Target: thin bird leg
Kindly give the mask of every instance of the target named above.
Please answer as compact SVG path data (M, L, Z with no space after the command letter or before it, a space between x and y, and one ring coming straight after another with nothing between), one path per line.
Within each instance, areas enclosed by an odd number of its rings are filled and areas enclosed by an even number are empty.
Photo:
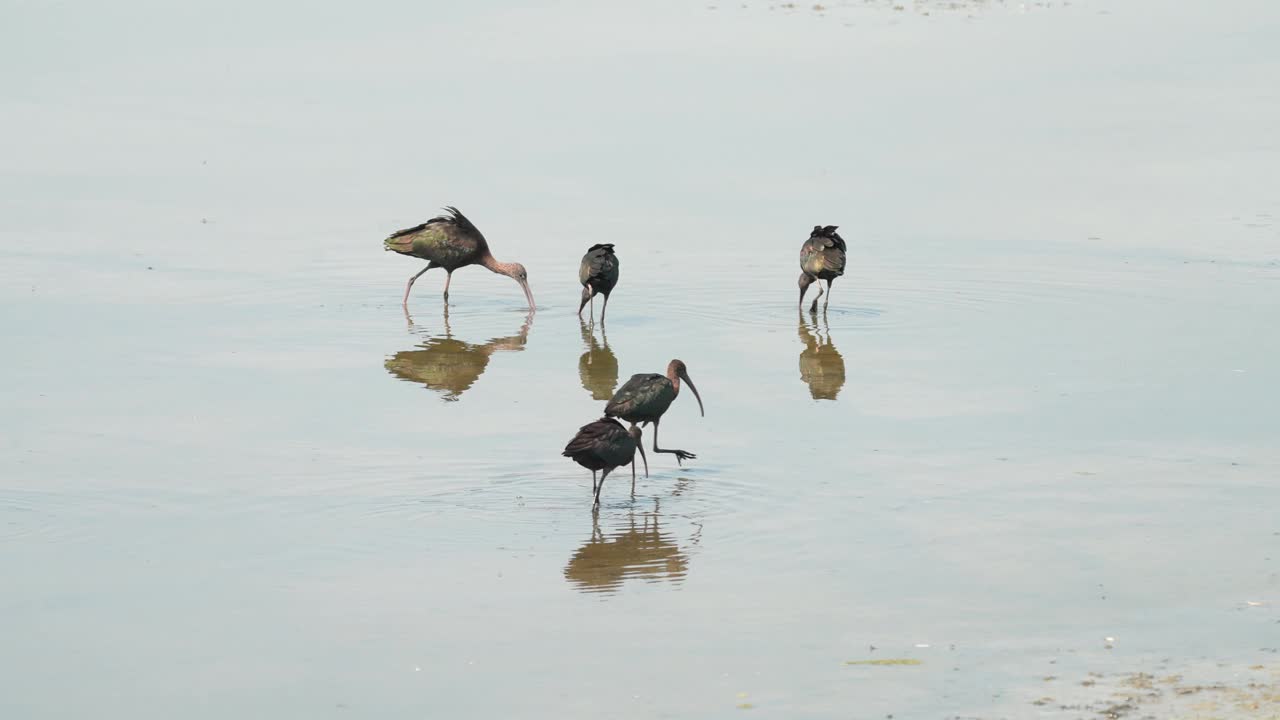
M447 271L447 277L446 282L443 293L444 301L447 306L449 295L449 287L451 280L452 271Z
M820 278L815 284L818 290L818 294L813 299L810 309L810 313L816 313L818 305L818 300L823 296L823 290Z
M592 492L594 493L596 488L597 482L597 471L592 469L593 477L593 481Z
M407 309L407 303L411 289L417 279L428 270L432 267L429 265L409 279L406 288L402 305L403 304Z
M604 297L601 316L600 321L603 327L605 319L605 314L607 310L607 306L609 295L605 293Z
M605 480L611 469L609 468L604 468L599 484L595 490L595 498L593 508L599 506L599 494Z
M591 289L590 306L590 317L592 322L594 322L594 298L596 294L594 288Z
M676 454L678 465L682 465L681 461L685 459L696 459L696 455L686 451L678 449L660 449L657 444L657 436L660 419L653 422L654 432L654 442L653 449L655 453L663 453Z
M829 304L830 295L832 290L833 279L829 279L827 282L827 288L826 299L824 300L823 309L825 314L826 309Z

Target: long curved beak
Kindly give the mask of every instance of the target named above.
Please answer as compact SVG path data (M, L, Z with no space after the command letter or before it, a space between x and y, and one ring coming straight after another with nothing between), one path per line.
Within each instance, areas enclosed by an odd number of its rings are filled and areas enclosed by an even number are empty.
M533 296L527 281L521 280L520 284L526 296L529 306L530 312L536 311L536 307Z
M649 472L647 464L647 458L644 450L643 443L640 438L637 438L637 448L642 458L645 470L645 476L649 478Z
M705 418L705 413L701 399L696 387L690 378L687 373L682 373L681 376L682 380L687 384L697 400L699 405L701 415Z

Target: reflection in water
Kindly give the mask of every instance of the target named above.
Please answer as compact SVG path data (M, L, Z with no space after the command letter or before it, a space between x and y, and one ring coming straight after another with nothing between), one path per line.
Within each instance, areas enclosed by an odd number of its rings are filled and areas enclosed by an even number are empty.
M653 582L662 579L677 583L684 579L688 566L688 558L679 548L672 533L662 531L659 526L658 500L654 498L654 511L641 513L638 522L634 512L629 512L626 527L606 537L599 527L598 515L593 514L591 538L575 552L564 571L564 576L580 590L586 592L615 592L627 576L643 578Z
M386 370L400 379L425 385L429 389L440 392L446 401L456 401L463 392L472 386L484 371L492 354L498 351L519 351L524 349L533 315L529 314L516 335L492 339L485 343L477 345L453 339L446 306L444 314L445 335L429 338L416 349L398 352L385 360Z
M597 344L592 326L580 320L582 337L587 349L579 359L579 372L582 385L591 395L594 400L607 401L611 399L616 389L618 380L618 361L608 345L603 322L601 326L601 342Z
M845 382L845 367L843 358L836 349L831 339L825 311L819 328L816 314L811 315L812 327L806 321L802 313L799 316L799 336L805 347L799 358L800 378L808 385L813 399L835 400Z

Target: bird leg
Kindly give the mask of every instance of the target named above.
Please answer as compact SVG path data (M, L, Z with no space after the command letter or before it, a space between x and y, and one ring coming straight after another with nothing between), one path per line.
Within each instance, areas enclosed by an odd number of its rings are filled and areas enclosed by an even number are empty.
M654 430L654 442L653 449L655 453L661 453L676 454L678 465L682 464L681 461L685 459L696 459L696 455L686 451L678 449L660 449L657 444L657 437L660 419L653 422Z
M444 301L447 307L449 295L449 287L451 280L452 271L447 271L447 276L446 283L444 288L443 295Z
M592 490L594 494L596 488L597 482L597 472L598 471L594 470L592 471L593 475L593 483Z
M601 318L600 319L602 326L603 326L605 318L605 314L607 310L607 306L609 295L605 293L603 302Z
M411 288L419 277L432 267L429 265L411 277L408 281L402 304L407 308L407 303Z
M832 290L833 279L829 279L827 282L827 289L826 298L824 301L823 306L824 314L829 304L830 294Z
M818 294L814 297L810 309L810 313L816 313L818 305L818 301L820 297L824 294L821 282L821 280L817 280L816 285L818 290Z
M599 494L605 480L611 469L607 468L603 470L599 483L595 489L595 497L593 507L598 507L599 503Z

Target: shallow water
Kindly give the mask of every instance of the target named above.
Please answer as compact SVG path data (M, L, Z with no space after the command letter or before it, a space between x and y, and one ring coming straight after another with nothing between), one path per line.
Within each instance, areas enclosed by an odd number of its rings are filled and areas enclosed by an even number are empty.
M1009 3L690 4L433 7L404 4L348 12L226 3L173 7L137 2L107 8L18 5L5 33L4 166L0 173L0 334L5 338L0 429L3 717L730 717L1026 717L1044 713L1047 675L1075 683L1064 718L1102 712L1081 677L1187 673L1221 663L1238 682L1280 668L1279 474L1280 326L1280 11L1269 4ZM707 408L681 396L663 421L661 444L698 453L684 466L650 452L650 475L612 474L593 517L589 473L558 454L622 381L685 360ZM477 268L458 271L446 316L438 270L419 279L406 318L398 298L419 262L381 252L380 238L456 203L484 230L498 258L526 264L539 310L530 318L516 284ZM839 224L851 261L823 313L796 309L796 254L810 226ZM623 271L604 326L576 319L578 257L598 241L615 242Z

